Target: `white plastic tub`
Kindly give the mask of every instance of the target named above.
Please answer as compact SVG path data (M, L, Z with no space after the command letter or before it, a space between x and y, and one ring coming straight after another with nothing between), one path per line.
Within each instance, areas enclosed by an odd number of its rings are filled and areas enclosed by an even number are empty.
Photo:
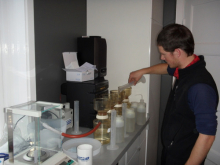
M75 159L77 158L77 147L82 144L89 144L93 146L93 156L97 155L100 152L101 144L98 140L91 138L74 138L76 139L71 139L63 143L62 148L64 153L65 153L72 158Z

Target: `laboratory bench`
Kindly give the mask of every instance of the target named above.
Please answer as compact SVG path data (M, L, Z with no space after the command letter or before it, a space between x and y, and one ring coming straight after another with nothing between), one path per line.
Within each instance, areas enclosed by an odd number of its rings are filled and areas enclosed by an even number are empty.
M146 151L145 153L146 148L147 126L149 122L149 114L146 119L146 120L145 124L141 126L136 124L135 129L135 131L131 133L127 133L130 137L126 137L124 142L123 143L119 143L115 144L119 147L117 150L109 150L108 151L107 146L111 144L103 144L100 150L100 153L94 156L93 157L93 164L96 165L144 165L145 163ZM79 130L82 131L82 134L87 132L91 130L88 128L84 128L80 127ZM67 130L67 134L68 132L70 135L73 130L73 128ZM93 138L93 134L92 134L87 137ZM68 140L68 138L64 138L64 142Z

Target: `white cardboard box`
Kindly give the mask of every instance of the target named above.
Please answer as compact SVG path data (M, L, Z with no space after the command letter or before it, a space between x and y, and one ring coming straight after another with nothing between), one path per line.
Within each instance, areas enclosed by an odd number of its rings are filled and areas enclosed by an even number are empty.
M80 67L79 68L77 56L76 52L65 52L64 51L63 56L65 67L65 69L62 69L66 71L66 80L69 81L74 81L81 82L85 81L94 80L94 72L95 66L91 64L87 63L84 64Z

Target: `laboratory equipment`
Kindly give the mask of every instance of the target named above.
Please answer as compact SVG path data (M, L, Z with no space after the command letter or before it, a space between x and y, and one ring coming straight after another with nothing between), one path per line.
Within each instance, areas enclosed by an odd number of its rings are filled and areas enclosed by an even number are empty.
M110 93L111 106L112 110L114 107L118 102L118 91L116 90L111 90Z
M78 146L77 149L77 158L79 165L92 165L93 163L93 159L92 150L93 146L89 144L82 144Z
M97 113L98 112L94 110L93 101L96 98L100 98L104 96L102 95L108 95L108 90L109 84L108 80L106 80L99 78L101 79L96 79L91 81L79 82L72 82L68 81L61 86L61 91L62 95L66 95L66 101L70 103L70 108L74 109L74 101L77 100L79 101L79 125L80 127L93 128L93 121L96 117Z
M126 88L124 89L125 93L125 99L129 99L127 98L131 95L132 91L132 87L128 87L130 88Z
M120 92L127 88L128 88L134 85L134 82L129 82L131 83L128 83L124 85L118 87L118 91ZM140 77L142 78L137 82L137 84L141 82L144 83L146 82L146 80L144 76Z
M115 111L116 109L117 115L122 115L122 104L116 104L114 107Z
M127 109L127 105L128 104L124 103L122 105L122 114L124 122L124 136L125 138L128 137L130 136L126 133L126 124L127 126L126 121Z
M116 119L116 143L120 143L124 142L124 123L123 116L117 116Z
M138 95L141 95L140 103L139 103L137 108L137 112L136 115L137 113L137 118L136 123L139 125L144 125L146 121L146 103L145 103L142 95L140 94Z
M47 127L52 128L58 132L66 132L66 122L62 118L62 112L63 104L52 103L48 102L36 101L38 102L32 101L30 102L6 108L5 107L5 111L7 116L8 134L9 159L3 163L6 165L22 165L29 164L40 165L38 164L46 165L50 164L59 165L63 162L72 161L74 165L78 163L74 160L71 160L67 155L62 152L61 143L62 145L62 138L61 134L57 134L52 131L47 129ZM44 113L56 114L56 119L48 119L42 118ZM21 137L17 136L15 130L19 128L21 131ZM15 140L19 137L20 140Z
M83 133L79 130L79 101L74 101L74 129L73 134L76 135Z
M123 91L119 92L118 90L111 90L110 93L111 96L110 96L112 100L114 100L116 104L122 104L123 99L124 101L125 96L125 92Z
M62 109L62 118L66 123L67 127L66 125L66 129L72 128L73 126L73 110L74 109L70 108L70 103L67 102L62 104L64 104L64 107ZM57 114L60 112L56 111L55 110L54 114L49 113L51 112L46 112L42 114L42 118L46 118L46 119L50 118L54 119L58 117L55 116L60 114Z
M64 103L65 107L62 109L63 115L62 116L63 120L65 120L67 125L66 129L72 128L73 126L73 110L74 109L70 108L70 103L66 102L68 103Z
M122 101L123 101L125 96L125 92L123 91L119 93L118 90L111 90L110 93L110 98L112 101L112 108L116 110L117 114L118 115L122 115Z
M94 127L97 126L98 123L101 122L101 124L99 128L94 132L94 139L100 140L99 141L103 144L108 144L110 141L110 120L109 120L107 115L105 116L101 116L97 115L97 119L94 120Z
M126 132L134 132L135 128L135 114L134 109L130 108L129 110L127 107L126 112Z
M99 123L101 123L100 127L94 132L94 138L98 140L103 144L108 144L110 141L110 126L111 128L110 120L108 118L106 107L106 106L108 102L108 98L98 98L94 99L94 109L98 112L96 116L96 118L93 122L95 128Z
M101 142L95 139L91 138L83 137L85 138L77 138L68 140L63 143L62 148L64 152L65 153L70 157L74 159L77 159L77 146L81 145L82 144L89 144L93 146L93 156L97 155L98 153L99 155L100 150L102 145Z
M110 150L117 150L119 148L116 144L116 112L117 111L113 110L111 112L111 136L110 145L107 146L107 149Z
M126 88L122 91L124 91L125 95L123 102L123 103L127 103L127 108L130 108L131 104L129 101L129 97L131 94L131 92L132 88L130 87L128 88Z

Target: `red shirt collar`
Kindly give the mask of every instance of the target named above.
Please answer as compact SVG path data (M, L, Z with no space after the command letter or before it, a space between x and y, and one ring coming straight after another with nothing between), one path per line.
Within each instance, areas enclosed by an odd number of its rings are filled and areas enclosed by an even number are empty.
M201 59L196 55L194 53L194 57L195 57L193 61L189 64L185 67L188 67L199 61ZM179 78L179 68L176 68L174 74L174 78L175 76L178 80Z

